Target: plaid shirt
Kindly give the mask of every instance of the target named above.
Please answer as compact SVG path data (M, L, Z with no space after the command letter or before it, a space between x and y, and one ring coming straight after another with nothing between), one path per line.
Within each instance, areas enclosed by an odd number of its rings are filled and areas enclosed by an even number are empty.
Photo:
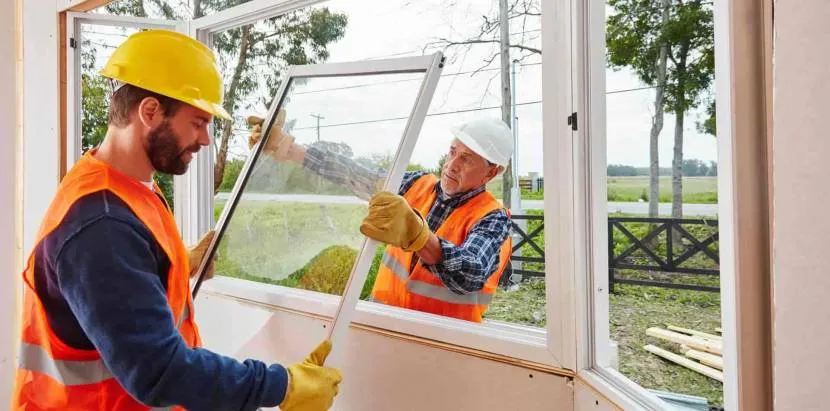
M424 265L432 272L437 275L449 290L458 294L464 294L480 291L499 266L499 250L509 234L510 226L509 217L504 209L498 209L488 214L473 226L462 244L457 245L439 237L442 249L442 261L435 265ZM372 170L347 157L325 151L312 145L306 150L304 167L334 183L348 187L359 197L368 200L377 190L380 181L386 176L386 171L379 169ZM437 197L426 218L431 231L435 232L454 210L485 190L484 186L452 197L443 193L440 184L436 184ZM400 196L405 194L419 178L428 173L422 171L405 173L399 191Z

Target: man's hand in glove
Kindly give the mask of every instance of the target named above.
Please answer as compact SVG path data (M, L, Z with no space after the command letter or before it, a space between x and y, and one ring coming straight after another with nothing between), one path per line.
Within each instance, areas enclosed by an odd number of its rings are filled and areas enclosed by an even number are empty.
M297 156L302 154L294 143L293 137L283 131L286 115L285 110L280 109L267 141L266 145L263 149L263 153L272 157L274 161L279 162L290 161L302 162L302 158ZM252 127L248 142L249 148L251 148L261 140L264 123L264 119L256 116L250 116L247 120Z
M368 237L387 244L399 247L406 251L413 252L420 251L427 243L430 237L429 227L421 215L411 208L405 199L401 196L387 192L379 192L372 197L369 203L368 215L364 219L359 230Z
M197 274L199 266L215 234L215 231L211 230L203 236L197 245L188 250L190 273L190 278L193 278ZM214 265L212 260L206 270L207 270L205 278L208 279L212 278L214 273Z
M325 340L301 363L292 365L287 368L289 375L289 383L285 398L279 407L283 411L314 411L329 410L339 390L338 386L342 379L340 372L336 369L322 366L332 348L330 340Z

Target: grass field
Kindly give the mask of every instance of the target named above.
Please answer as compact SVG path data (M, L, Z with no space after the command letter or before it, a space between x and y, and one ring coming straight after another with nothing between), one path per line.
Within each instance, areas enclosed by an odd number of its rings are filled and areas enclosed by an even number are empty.
M641 177L607 177L608 191L608 201L630 202L642 200L647 201L649 188L649 179L646 175ZM717 204L717 177L683 177L683 203ZM661 176L659 182L660 202L671 202L671 176Z
M631 202L648 201L649 179L646 175L636 177L607 177L607 200L615 202ZM691 204L716 204L718 199L717 192L717 177L683 177L683 202ZM660 176L660 203L671 203L671 176ZM487 184L488 190L501 199L502 189L502 182L499 178ZM544 192L522 192L522 199L544 199Z

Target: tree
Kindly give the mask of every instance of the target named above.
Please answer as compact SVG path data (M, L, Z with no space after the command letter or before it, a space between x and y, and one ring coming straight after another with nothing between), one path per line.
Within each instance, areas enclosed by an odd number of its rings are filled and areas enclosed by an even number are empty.
M482 16L483 21L479 28L479 32L472 37L461 40L455 40L447 38L440 38L435 43L428 44L426 48L437 46L442 47L446 50L451 48L458 49L465 55L474 45L499 45L498 49L488 57L484 59L484 63L474 74L490 66L498 58L500 62L502 120L509 126L511 125L511 87L509 78L510 50L517 51L521 56L515 59L520 62L531 56L540 56L542 52L540 48L530 44L539 37L527 36L529 32L526 28L528 21L540 21L541 11L539 0L499 0L499 9L495 16ZM513 184L513 165L511 160L507 165L503 174L503 203L509 206L511 202L511 191ZM522 30L516 34L509 31L510 21L521 21ZM522 35L519 40L514 40L510 37L514 34Z
M225 76L225 108L230 113L236 113L241 108L249 108L253 105L247 99L256 91L264 92L261 102L267 105L275 95L281 83L281 73L289 65L313 64L325 61L329 56L327 45L344 37L347 18L344 14L334 13L327 8L301 9L300 10L220 33L214 36L214 44L219 56L219 64ZM217 137L218 148L215 159L214 178L214 191L218 190L223 179L230 141L233 137L234 121L216 120L216 129L221 131ZM227 0L202 0L199 5L200 12L228 8ZM260 79L265 79L265 91L261 86Z
M706 117L703 121L698 123L698 130L702 133L708 134L717 137L716 120L716 107L715 100L711 99L708 104L706 108Z
M709 175L710 170L708 165L702 161L697 159L685 159L682 166L684 176L696 177L699 176L705 176Z
M633 8L645 6L651 8L650 2L613 0L608 3L615 9L616 13L609 16L607 24L607 48L609 65L613 68L632 67L645 84L656 85L655 94L655 110L650 131L649 216L656 217L658 213L659 195L659 135L664 125L665 87L669 45L659 29L668 23L670 16L670 0L661 0L659 13L637 13ZM631 21L632 15L636 16L641 21Z
M674 144L672 166L672 217L682 218L682 194L683 130L686 112L700 104L702 94L708 90L714 75L714 56L713 17L710 3L702 0L663 0L658 7L652 0L608 0L613 11L607 22L608 29L607 40L609 62L612 67L630 67L644 83L657 89L655 119L652 129L652 155L658 122L657 115L662 116L662 108L675 114ZM663 50L667 59L664 81L660 82ZM652 156L652 185L655 173L654 156Z
M611 164L607 166L607 176L637 176L638 172L636 168L632 166L624 165L617 165Z

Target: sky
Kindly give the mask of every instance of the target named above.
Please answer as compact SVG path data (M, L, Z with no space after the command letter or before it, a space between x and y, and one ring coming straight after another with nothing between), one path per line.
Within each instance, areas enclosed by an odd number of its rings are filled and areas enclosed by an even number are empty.
M438 39L463 40L473 37L479 30L483 15L495 16L496 0L332 0L316 6L347 14L349 20L344 37L329 46L330 56L328 62L338 62L398 57L443 51L448 59L411 160L426 167L434 167L452 139L451 127L480 116L501 117L500 102L499 59L474 75L497 50L496 44L475 45L469 48L444 48L435 46ZM343 78L317 79L292 90L292 100L287 106L289 119L294 119L292 133L300 142L316 141L317 121L311 114L320 115L321 139L349 143L358 155L381 155L393 150L404 124L402 120L350 125L343 124L407 116L419 84L418 76L408 74L374 78ZM607 160L609 164L622 164L645 167L649 164L649 136L652 118L654 89L636 90L644 86L631 72L608 70L606 74L606 106ZM542 141L541 91L543 67L540 55L530 55L521 62L516 75L516 94L518 122L518 168L521 176L533 171L541 174L543 159L540 146ZM699 133L695 124L702 119L700 109L686 115L684 146L684 158L696 158L707 162L717 160L715 137ZM511 21L511 40L541 49L539 19L522 21L517 19ZM659 142L660 167L670 167L673 148L674 116L667 112ZM90 39L97 42L117 45L121 37L112 29L97 27L91 29ZM240 121L236 126L238 135L230 151L239 157L247 154L245 125ZM265 114L266 108L255 103L253 108L238 114ZM99 47L99 64L103 64L111 48ZM514 52L511 58L522 57Z

